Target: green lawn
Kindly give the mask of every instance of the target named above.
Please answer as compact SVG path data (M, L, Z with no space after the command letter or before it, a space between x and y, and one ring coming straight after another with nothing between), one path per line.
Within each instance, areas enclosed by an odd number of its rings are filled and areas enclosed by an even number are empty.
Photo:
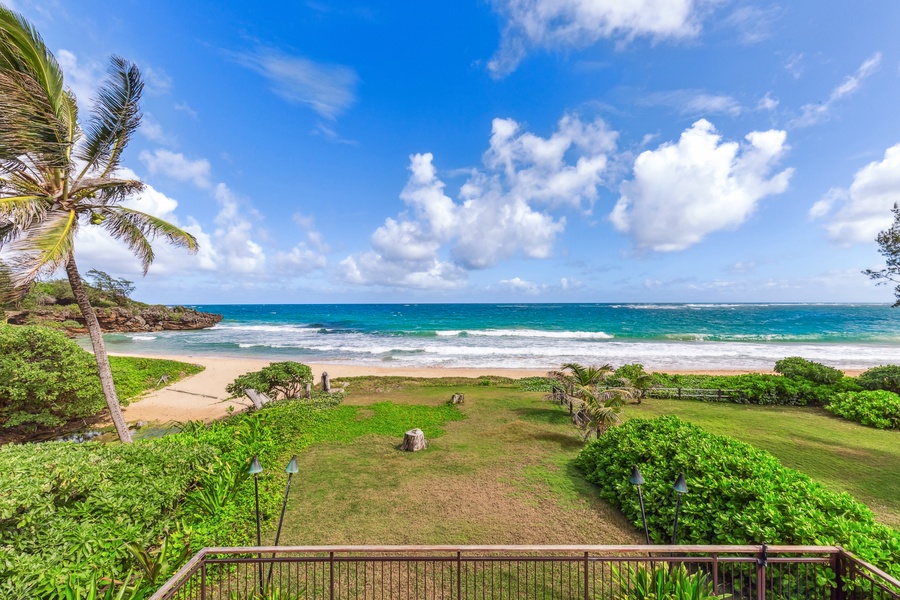
M458 381L453 384L380 379L352 380L346 404L357 408L351 430L365 429L375 403L441 405L455 392L465 393L466 403L459 408L465 419L443 424L444 433L436 438L425 428L430 448L415 454L399 452L400 438L366 434L346 442L317 443L300 454L300 474L292 490L282 538L284 544L356 543L361 544L420 544L641 543L640 533L604 502L570 464L583 445L562 408L541 401L542 394L523 392L513 385L487 386ZM840 420L818 409L752 406L650 399L640 406L627 406L626 417L649 417L674 413L717 434L727 434L749 442L778 456L788 466L801 470L832 489L847 491L871 507L883 523L900 526L900 435ZM418 426L410 419L407 429Z
M834 416L820 408L761 406L681 400L667 400L649 399L639 406L626 407L626 417L651 417L672 414L703 427L711 433L729 435L772 453L787 466L805 473L833 490L848 492L875 512L880 521L900 529L900 432L870 428Z
M583 445L561 410L540 401L540 394L524 393L513 387L441 386L368 381L374 385L354 386L345 403L358 408L355 417L360 423L373 418L372 403L423 404L435 406L446 403L455 391L466 394L466 403L459 408L465 419L443 424L444 434L437 437L424 426L429 448L414 454L398 451L401 438L366 434L347 443L328 442L314 445L299 455L301 474L293 486L281 542L285 544L442 544L640 543L638 532L615 510L597 498L592 488L569 464ZM410 419L407 430L418 425Z

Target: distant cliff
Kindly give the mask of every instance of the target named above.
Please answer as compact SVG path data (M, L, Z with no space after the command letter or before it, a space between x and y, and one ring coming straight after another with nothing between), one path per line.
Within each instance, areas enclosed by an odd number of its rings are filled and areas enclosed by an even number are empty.
M160 305L137 305L128 307L94 307L103 332L146 332L168 330L193 330L211 327L223 319L222 315L202 312L183 307L168 307ZM46 325L63 330L72 335L87 333L83 317L75 304L66 306L50 306L18 311L12 310L6 313L8 323L16 325Z

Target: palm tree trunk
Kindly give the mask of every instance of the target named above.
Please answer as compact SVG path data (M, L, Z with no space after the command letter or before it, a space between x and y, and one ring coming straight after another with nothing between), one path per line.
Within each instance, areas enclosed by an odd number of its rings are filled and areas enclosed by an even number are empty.
M93 309L90 304L76 265L73 252L66 263L65 268L76 301L85 320L92 344L101 385L119 440L124 443L132 443L132 438L119 403L113 381L111 369L105 347L99 322Z

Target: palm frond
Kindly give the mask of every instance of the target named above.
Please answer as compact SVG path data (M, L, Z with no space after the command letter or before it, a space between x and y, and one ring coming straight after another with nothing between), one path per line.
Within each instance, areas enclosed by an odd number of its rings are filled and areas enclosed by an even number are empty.
M100 88L92 110L92 116L86 128L86 138L78 153L78 157L86 163L83 174L91 170L100 171L103 177L112 172L118 167L121 155L130 138L140 124L141 118L139 103L143 87L138 67L118 56L112 56L109 71L109 77Z
M143 190L145 186L142 181L121 179L105 177L97 178L80 178L74 181L69 196L75 199L96 198L96 203L102 205L114 205Z
M103 226L113 238L123 242L140 261L145 276L155 257L154 251L143 228L129 215L120 211L103 211L99 213L104 217Z
M0 197L0 221L9 223L15 226L26 228L33 222L42 218L50 204L46 196L26 195L24 196L16 196ZM0 238L0 245L2 245L2 238Z
M0 157L6 158L16 149L40 153L43 161L60 169L68 166L68 153L77 133L77 109L73 99L65 87L61 68L35 28L22 17L0 5L0 108ZM29 141L31 146L22 145Z
M155 236L161 236L165 238L167 242L177 247L185 248L192 253L196 253L199 249L199 245L196 238L191 234L168 222L160 218L136 210L123 207L117 207L113 210L129 215L137 223L143 223L146 228L145 232Z
M154 258L154 254L148 238L154 238L160 235L169 243L177 247L184 247L194 254L199 248L198 242L193 235L162 219L139 211L122 207L102 208L97 213L105 217L102 223L104 227L114 238L122 241L128 245L141 261L145 275Z
M78 224L76 211L51 211L41 221L22 231L17 240L8 247L13 258L9 262L11 286L16 289L24 289L42 272L52 272L62 265L71 254Z

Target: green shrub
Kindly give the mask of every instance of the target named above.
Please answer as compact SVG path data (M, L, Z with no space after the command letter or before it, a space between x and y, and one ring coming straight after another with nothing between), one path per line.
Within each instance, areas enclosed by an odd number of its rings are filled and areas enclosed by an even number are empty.
M843 418L881 429L900 429L900 396L893 392L881 390L850 392L838 394L825 409Z
M546 377L528 377L517 380L522 391L531 392L538 392L547 393L551 392L554 386L554 380Z
M312 372L308 366L301 363L290 361L285 361L271 364L258 371L245 374L238 377L226 387L226 391L234 397L243 395L246 389L253 389L276 398L295 398L304 393L306 384L314 382Z
M803 379L814 383L823 384L832 384L836 383L844 377L844 373L837 369L815 362L804 359L800 357L787 357L776 362L774 369L776 372L793 379Z
M726 390L734 393L723 396L722 400L728 402L768 405L821 405L827 403L837 392L859 390L853 378L844 378L831 385L818 384L804 379L787 377L778 375L757 374L753 373L728 376L704 375L672 375L653 373L653 387L673 387Z
M898 576L900 572L900 533L876 522L870 510L847 494L831 492L802 473L785 467L772 455L729 437L713 435L672 415L651 420L633 419L611 430L585 448L576 460L577 467L585 473L588 480L598 485L602 496L621 509L632 523L639 526L641 518L637 494L629 479L632 465L638 464L646 481L643 490L650 536L656 543L667 543L671 539L675 500L671 485L682 471L686 476L690 493L683 495L679 525L679 542L694 544L808 544L839 545Z
M213 460L216 450L206 445L181 443L175 436L146 443L106 445L92 442L7 445L0 448L0 555L0 582L10 585L25 585L42 575L41 579L53 585L62 585L70 578L84 584L96 572L124 579L133 562L126 543L133 542L145 547L158 543L163 534L176 529L177 510L184 492ZM20 597L0 586L0 597Z
M105 407L93 357L62 333L44 327L0 325L0 423L4 427L24 425L34 428L38 426L53 427L75 419L93 415Z
M859 386L868 390L886 390L900 395L900 366L896 365L885 365L869 369L861 374L857 379Z

